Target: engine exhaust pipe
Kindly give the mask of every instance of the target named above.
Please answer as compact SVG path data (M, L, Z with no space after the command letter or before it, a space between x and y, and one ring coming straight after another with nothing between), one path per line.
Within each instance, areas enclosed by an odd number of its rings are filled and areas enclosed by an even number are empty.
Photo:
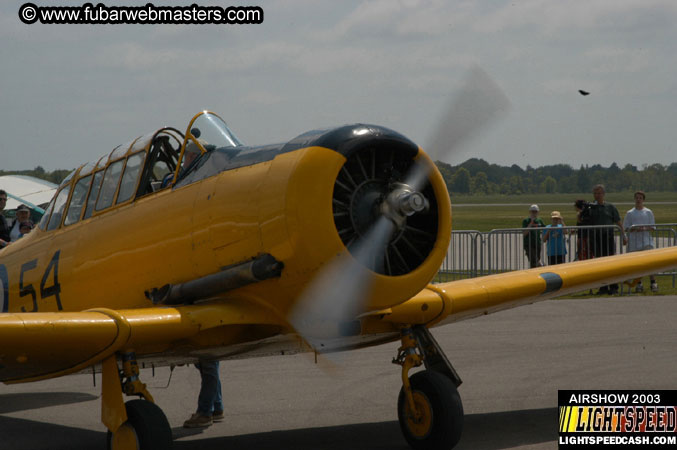
M154 288L145 292L146 297L156 304L173 305L186 304L216 296L221 293L253 283L280 276L284 265L281 261L277 261L271 254L264 254L250 261L236 264L225 268L219 272L176 285L167 284L159 288Z

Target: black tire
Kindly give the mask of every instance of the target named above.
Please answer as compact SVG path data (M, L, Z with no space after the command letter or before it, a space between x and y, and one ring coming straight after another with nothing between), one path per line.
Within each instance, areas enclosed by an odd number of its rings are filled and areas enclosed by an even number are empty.
M139 399L135 399L125 403L126 412L128 417L127 423L131 425L136 433L137 438L139 442L140 450L164 450L172 448L172 432L167 419L160 407L150 401ZM109 431L107 435L107 449L111 450L112 433Z
M431 418L429 427L423 426L424 430L420 429L412 429L412 422L407 413L408 408L403 387L400 391L398 402L398 418L403 435L411 447L416 450L450 450L460 441L463 425L463 409L460 396L453 382L446 376L438 372L426 370L414 374L409 379L416 399L427 402Z

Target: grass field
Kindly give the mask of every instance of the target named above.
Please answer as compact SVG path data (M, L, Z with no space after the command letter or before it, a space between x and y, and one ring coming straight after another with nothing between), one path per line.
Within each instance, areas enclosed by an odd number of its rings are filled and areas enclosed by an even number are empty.
M575 200L580 198L593 201L592 193L576 193L562 194L558 193L556 194L532 194L510 195L460 195L454 194L451 199L453 204L475 204L516 203L528 205L535 203L555 203L572 204ZM646 194L647 196L647 205L653 202L677 202L677 192L650 192ZM633 193L629 191L618 193L608 193L606 197L607 201L614 203L624 202L629 203L633 203Z
M541 209L540 215L546 224L550 223L549 213L557 209L562 214L566 225L575 225L576 213L573 204L576 199L592 200L591 194L537 194L533 195L452 196L452 222L454 230L476 230L485 232L493 229L506 228L520 228L522 219L528 216L528 207L535 202ZM657 223L677 223L677 193L667 192L648 193L646 205L653 211ZM632 192L626 193L611 193L607 195L607 201L615 204L623 218L626 212L633 207Z

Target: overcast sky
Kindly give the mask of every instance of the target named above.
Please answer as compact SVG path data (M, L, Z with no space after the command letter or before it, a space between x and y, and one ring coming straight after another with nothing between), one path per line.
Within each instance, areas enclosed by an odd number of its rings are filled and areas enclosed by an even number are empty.
M261 5L266 15L262 25L24 25L17 16L22 1L0 2L0 169L71 168L107 153L115 146L168 124L184 131L191 116L205 108L220 113L243 142L253 145L285 141L307 130L357 122L373 123L393 128L426 147L445 107L472 66L480 66L501 88L512 104L507 117L445 158L454 165L474 156L502 165L587 164L668 164L677 160L677 0L496 1L447 1L386 0L364 1L305 0L222 2L195 0L200 5ZM84 2L32 1L39 5L80 5ZM139 5L147 2L110 2L106 5ZM191 4L167 1L155 0L156 5ZM591 93L581 97L579 88Z

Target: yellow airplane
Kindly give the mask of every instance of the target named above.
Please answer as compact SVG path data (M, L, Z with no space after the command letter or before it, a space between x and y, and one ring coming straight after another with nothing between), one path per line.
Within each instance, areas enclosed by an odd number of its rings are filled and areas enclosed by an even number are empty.
M185 134L174 128L164 128L120 145L94 162L80 166L61 183L37 229L0 252L0 380L6 383L30 382L76 373L94 367L102 372L102 421L109 431L109 449L170 449L172 433L166 418L139 377L139 366L182 364L205 358L224 359L306 351L327 352L355 349L401 339L402 345L393 361L401 366L402 385L397 408L403 435L414 449L450 449L459 441L463 422L463 407L456 387L462 382L428 328L651 273L677 266L677 247L429 285L445 256L451 233L451 204L443 179L428 156L408 138L383 127L359 124L308 132L280 145L245 147L216 114L204 110L190 121ZM409 376L410 369L423 365L426 369ZM141 397L125 404L124 395Z

